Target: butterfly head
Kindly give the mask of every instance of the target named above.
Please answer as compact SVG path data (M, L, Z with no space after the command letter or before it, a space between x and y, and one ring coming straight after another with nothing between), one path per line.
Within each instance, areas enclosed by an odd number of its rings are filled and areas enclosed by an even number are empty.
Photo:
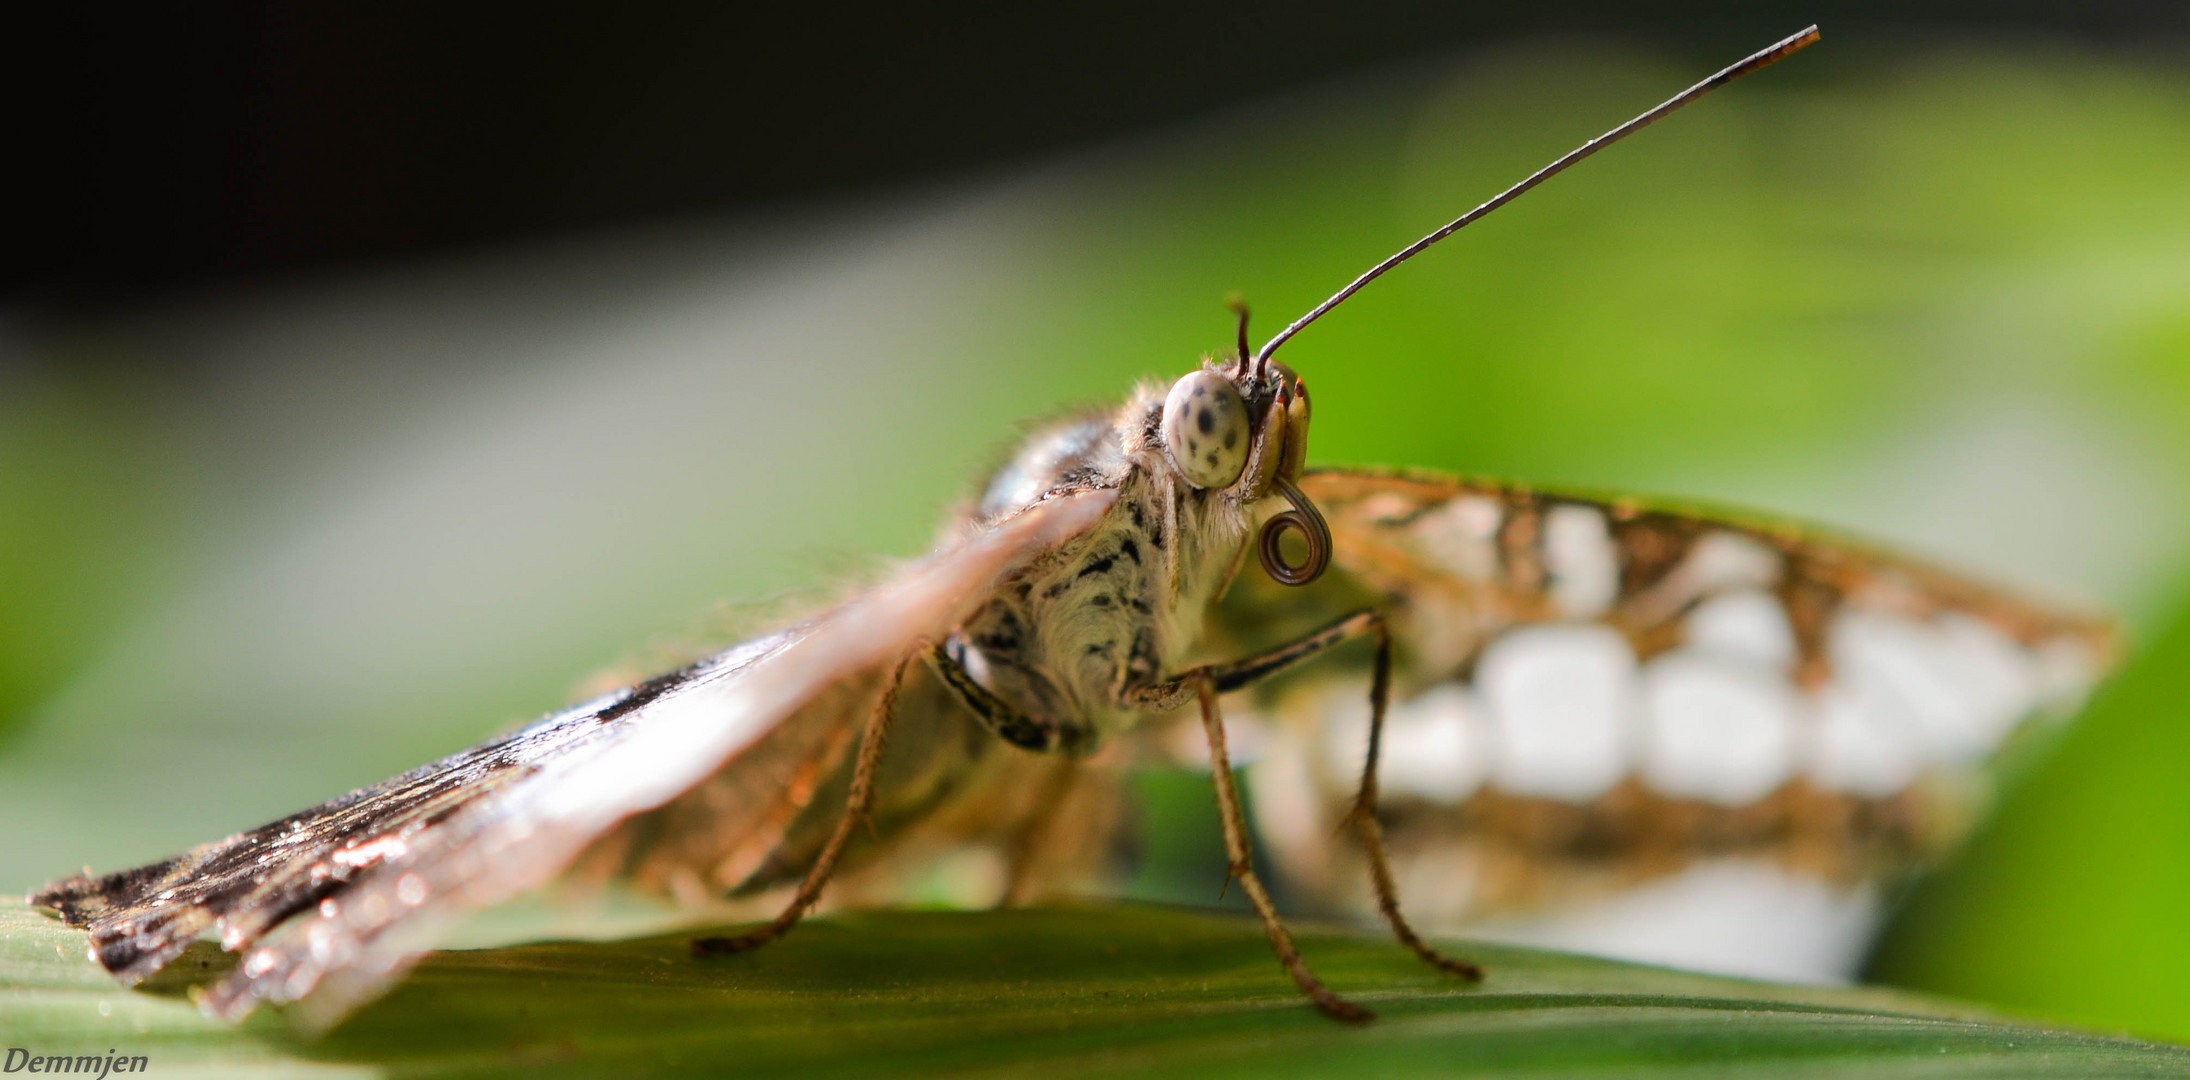
M1234 360L1210 360L1172 384L1161 413L1160 428L1165 456L1178 479L1195 490L1222 491L1243 506L1282 494L1293 508L1272 517L1262 528L1257 550L1265 571L1284 584L1303 585L1319 577L1330 561L1330 533L1320 513L1296 485L1304 464L1310 418L1309 398L1303 381L1287 366L1252 356L1246 347L1246 306L1234 303L1239 319L1240 350ZM1306 556L1297 562L1285 556L1284 533L1296 530L1306 547Z

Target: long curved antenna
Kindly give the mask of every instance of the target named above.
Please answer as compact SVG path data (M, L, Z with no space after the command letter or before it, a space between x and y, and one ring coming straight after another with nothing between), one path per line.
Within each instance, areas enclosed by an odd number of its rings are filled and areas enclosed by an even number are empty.
M1274 336L1257 353L1258 366L1269 359L1278 347L1309 324L1394 267L1576 163L1718 87L1771 64L1821 39L1815 24L1724 69L1653 108L1591 140L1471 210L1382 261Z

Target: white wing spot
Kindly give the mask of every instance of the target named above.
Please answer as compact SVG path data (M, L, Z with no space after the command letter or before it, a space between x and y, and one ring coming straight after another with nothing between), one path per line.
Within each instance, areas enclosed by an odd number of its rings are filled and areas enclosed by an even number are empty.
M1477 580L1494 580L1498 570L1498 554L1495 541L1503 512L1495 500L1481 496L1458 496L1436 511L1423 516L1415 525L1413 531L1425 555L1462 578Z
M1771 587L1781 576L1784 560L1777 550L1749 536L1716 530L1699 537L1679 563L1656 584L1627 601L1628 614L1642 625L1654 625L1679 613L1687 605L1717 593Z
M1440 804L1457 805L1469 796L1489 777L1492 761L1492 736L1481 706L1464 686L1450 682L1437 685L1412 700L1394 705L1387 715L1378 776L1383 790L1394 795L1413 796Z
M1381 524L1397 522L1416 509L1419 505L1417 501L1393 492L1386 491L1372 494L1360 500L1355 507L1355 512L1371 520Z
M1993 751L2016 722L2031 711L2037 700L2034 661L2024 649L1988 624L1959 614L1927 622L1887 612L1844 609L1835 617L1827 639L1834 684L1842 684L1867 713L1899 715L1939 760L1966 761Z
M1595 798L1617 782L1629 766L1629 720L1636 696L1636 659L1623 637L1606 626L1565 624L1520 627L1502 636L1484 649L1476 680L1497 737L1496 784L1510 792L1579 801Z
M1257 762L1271 739L1271 728L1258 713L1239 708L1227 708L1223 715L1227 758L1235 768ZM1197 718L1196 722L1174 724L1168 733L1167 742L1174 763L1201 772L1210 772L1212 765L1206 730ZM1367 700L1365 692L1356 697L1354 703L1366 725Z
M1986 621L1960 613L1948 613L1939 619L1947 654L1957 675L1957 682L1968 696L1988 746L1994 746L2040 704L2037 659L2018 642Z
M1606 611L1618 595L1619 569L1616 552L1604 514L1593 507L1568 504L1554 507L1545 516L1544 560L1551 577L1549 592L1557 610L1568 617L1590 617Z
M1660 656L1644 667L1644 709L1643 777L1652 787L1666 794L1696 798L1727 806L1745 805L1764 796L1782 784L1794 770L1801 699L1786 678L1739 663L1684 650Z
M1695 863L1685 870L1604 897L1468 928L1469 933L1485 938L1611 956L1648 963L1785 982L1846 982L1859 971L1884 909L1875 883L1844 888L1758 860L1720 859Z
M2040 701L2048 708L2065 712L2080 707L2096 680L2100 665L2098 659L2083 641L2066 635L2045 641L2034 650L2033 687Z
M1684 641L1693 649L1778 670L1790 670L1797 654L1793 632L1779 599L1759 589L1739 589L1704 600L1684 622Z
M1903 789L1923 767L1923 754L1908 719L1878 687L1857 687L1838 677L1817 692L1817 720L1809 778L1824 789L1875 798L1889 796Z
M1752 537L1730 532L1712 532L1700 538L1691 549L1682 568L1691 589L1698 595L1727 589L1773 585L1778 581L1782 567L1782 557L1778 551Z
M1269 751L1249 769L1250 809L1257 829L1290 879L1316 889L1327 887L1335 861L1328 852L1334 838L1331 820L1325 815L1317 781L1316 746L1312 740L1298 737L1297 729L1278 728Z

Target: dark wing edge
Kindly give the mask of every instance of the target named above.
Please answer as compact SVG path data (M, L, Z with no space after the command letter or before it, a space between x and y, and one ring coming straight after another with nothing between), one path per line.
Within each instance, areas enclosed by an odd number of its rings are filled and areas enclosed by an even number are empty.
M893 661L918 639L940 637L982 603L1004 577L1038 553L1093 526L1115 501L1115 491L1095 488L1050 496L904 568L876 587L795 629L740 646L305 811L151 864L102 876L81 872L34 890L29 902L90 933L89 956L128 984L142 982L209 930L243 960L199 999L208 1014L238 1020L261 1001L301 1002L290 1017L306 1029L324 1029L385 989L457 917L548 883L619 822L676 799L831 684Z

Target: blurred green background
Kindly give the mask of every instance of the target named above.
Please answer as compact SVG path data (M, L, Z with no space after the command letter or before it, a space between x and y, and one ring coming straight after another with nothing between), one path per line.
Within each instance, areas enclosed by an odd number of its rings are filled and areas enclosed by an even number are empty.
M1359 77L1228 99L1190 117L948 175L786 204L353 263L156 283L146 292L23 294L0 328L0 887L149 859L377 779L564 701L588 673L676 638L718 599L735 605L822 586L847 568L922 550L939 515L1028 418L1178 370L1230 338L1224 295L1243 292L1268 333L1385 253L1717 65L1645 43L1540 33L1470 40ZM2119 612L2138 648L2053 755L2020 773L1966 854L1911 895L1873 960L1874 978L2055 1018L2190 1040L2190 519L2190 86L2179 51L2033 34L1842 44L1828 22L1824 45L1651 129L1407 266L1286 348L1317 394L1314 461L1413 465L1744 503L1846 527L2018 587Z

